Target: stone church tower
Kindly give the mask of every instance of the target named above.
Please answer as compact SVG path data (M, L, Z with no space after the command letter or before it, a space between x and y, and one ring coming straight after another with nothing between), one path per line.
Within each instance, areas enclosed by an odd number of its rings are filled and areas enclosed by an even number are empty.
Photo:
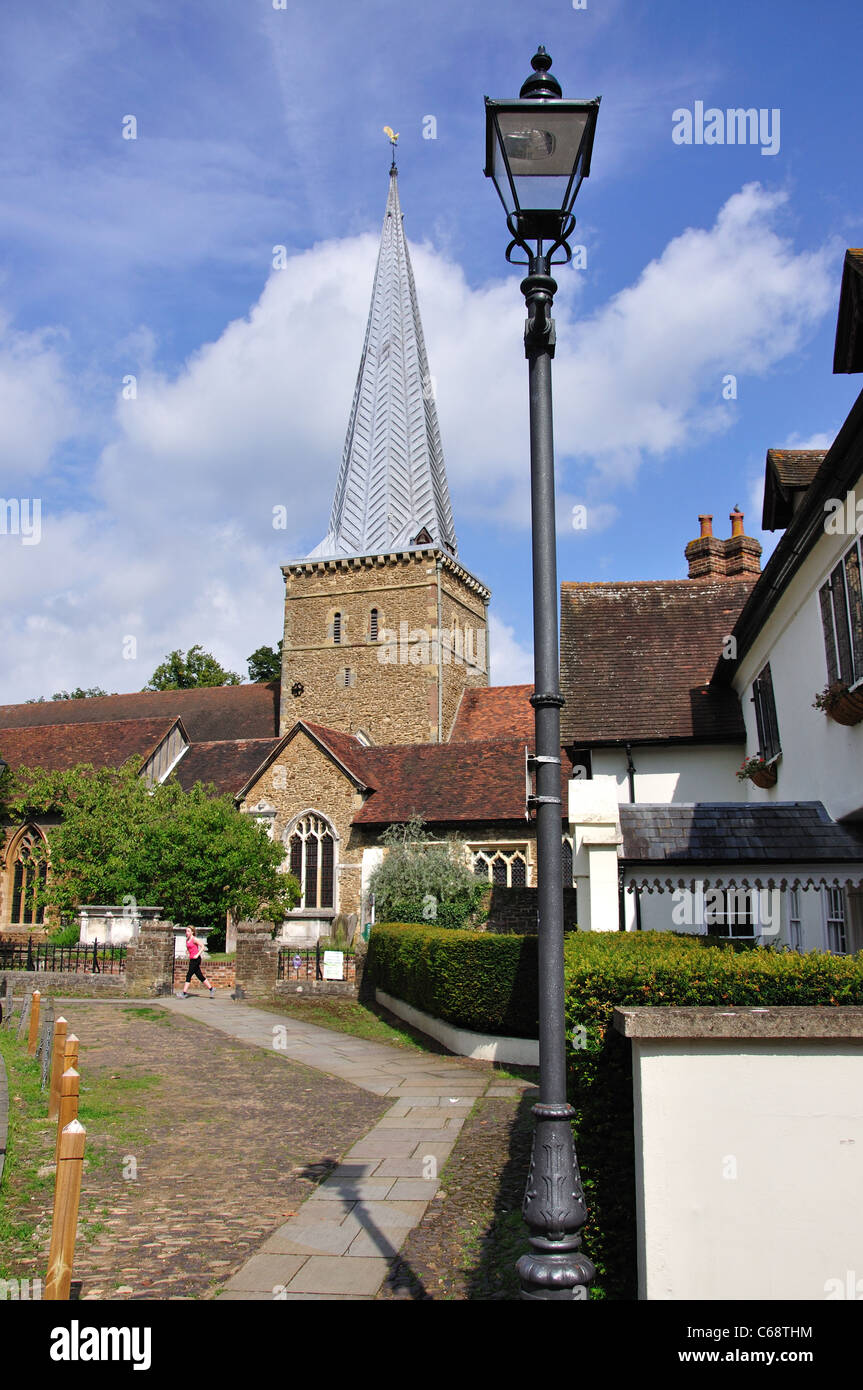
M358 735L375 744L446 742L464 688L488 685L487 613L490 592L460 564L436 411L398 193L397 170L393 162L366 335L328 532L313 554L282 566L286 587L280 728L286 734L299 718Z

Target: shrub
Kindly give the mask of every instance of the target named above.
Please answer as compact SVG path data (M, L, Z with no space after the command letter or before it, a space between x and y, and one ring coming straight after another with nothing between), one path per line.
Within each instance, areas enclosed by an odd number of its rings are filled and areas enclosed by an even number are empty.
M475 878L466 862L460 840L452 839L444 843L436 842L424 831L422 820L415 818L407 824L389 827L380 838L387 850L386 858L371 875L369 887L374 896L376 917L380 922L432 923L439 927L462 928L473 916L487 886Z
M574 1136L590 1216L584 1231L584 1249L597 1266L596 1295L614 1299L634 1299L637 1295L631 1046L611 1025L615 1006L683 1007L801 1005L830 1006L863 1004L863 958L756 948L744 949L716 938L657 933L574 933L566 935L564 949L569 1099L575 1110ZM518 1036L537 1037L537 938L445 931L430 927L377 925L370 936L367 982L461 1028Z
M78 922L72 922L61 926L49 933L46 939L48 945L60 947L70 947L79 944L80 936L80 927Z

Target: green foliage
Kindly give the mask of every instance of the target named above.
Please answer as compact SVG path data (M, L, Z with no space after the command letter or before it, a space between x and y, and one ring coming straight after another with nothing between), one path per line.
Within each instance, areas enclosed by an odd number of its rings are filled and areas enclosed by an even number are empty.
M299 886L292 875L280 872L284 852L252 818L238 812L230 796L217 796L199 783L186 793L175 778L151 788L140 776L140 759L131 760L119 769L97 769L84 765L62 772L20 769L7 800L8 813L18 820L57 815L61 822L49 832L51 872L40 896L45 905L67 915L83 903L152 904L160 906L170 920L199 929L222 927L226 914L280 922L299 899Z
M109 693L100 687L84 688L79 686L70 692L66 691L55 692L51 697L51 701L58 701L74 699L87 699L105 696ZM46 703L46 697L42 696L35 699L29 699L25 703Z
M371 875L369 886L375 898L375 917L382 922L431 922L440 927L461 928L471 919L485 891L485 885L477 881L464 860L460 842L454 838L445 843L435 842L424 829L422 821L416 817L406 824L389 827L380 838L387 851L384 861Z
M247 658L248 666L249 680L254 683L264 683L281 680L283 640L280 640L277 648L261 646Z
M75 922L57 928L48 935L47 944L59 947L71 947L79 944L80 936L80 925Z
M173 690L200 687L216 687L241 684L241 678L238 674L226 671L212 654L205 652L200 645L194 645L187 654L180 650L173 650L162 664L158 666L145 690Z
M662 933L572 933L564 940L569 1099L575 1110L574 1137L590 1215L584 1233L584 1248L598 1268L595 1294L616 1300L637 1297L631 1048L612 1026L613 1009L620 1006L699 1007L839 1006L863 1004L863 956L842 957L816 952L805 954L769 948L738 949L717 939ZM536 938L444 931L430 927L379 925L372 930L365 987L377 987L457 1026L517 1036L537 1036Z

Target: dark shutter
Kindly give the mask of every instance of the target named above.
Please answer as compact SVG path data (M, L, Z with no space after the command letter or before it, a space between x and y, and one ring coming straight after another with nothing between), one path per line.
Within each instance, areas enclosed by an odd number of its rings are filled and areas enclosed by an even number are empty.
M768 663L754 682L753 691L760 752L764 759L769 760L778 754L781 749L770 666Z

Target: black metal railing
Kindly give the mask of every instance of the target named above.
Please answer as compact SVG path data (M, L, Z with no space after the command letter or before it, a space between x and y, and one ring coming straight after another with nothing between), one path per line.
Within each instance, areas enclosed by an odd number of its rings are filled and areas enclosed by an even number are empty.
M34 971L106 974L116 975L126 973L126 947L100 945L96 943L88 945L60 946L45 942L34 943L30 936L26 946L21 943L0 942L0 969Z
M321 948L319 942L314 948L302 948L282 947L279 951L277 980L323 979L323 958L324 950L337 948ZM356 952L349 948L343 948L344 960L344 980L352 980L356 979Z

